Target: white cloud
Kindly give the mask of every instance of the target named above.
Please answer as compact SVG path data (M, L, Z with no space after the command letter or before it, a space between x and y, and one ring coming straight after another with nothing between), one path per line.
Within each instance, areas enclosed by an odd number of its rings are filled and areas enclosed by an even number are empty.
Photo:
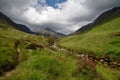
M80 27L80 26L77 25L80 24L80 20L81 22L83 18L84 20L84 17L89 16L91 12L90 11L90 10L83 6L82 5L80 1L78 0L76 0L76 2L73 0L68 0L67 2L60 4L59 3L59 7L60 8L56 9L52 7L48 6L42 7L45 9L41 9L42 11L39 10L39 11L34 8L35 7L30 7L25 11L23 15L27 22L27 23L39 25L43 25L48 24L48 26L50 22L50 27L55 27L55 26L59 29L58 27L60 27L64 29L57 30L56 28L57 32L58 30L59 32L64 30L64 33L67 33L65 32L70 33L72 31L74 31ZM75 26L76 25L78 26Z
M39 30L40 28L49 27L57 31L67 34L72 32L76 30L81 27L81 26L86 24L94 19L98 14L107 9L113 7L117 5L120 5L120 1L118 0L112 0L114 1L108 0L67 0L66 2L59 4L55 4L59 7L56 9L54 8L45 4L46 2L46 0L38 0L42 3L41 5L37 3L39 1L35 0L1 0L0 3L0 9L13 19L19 22L27 24L33 29L35 30ZM43 3L44 5L44 6L42 5Z

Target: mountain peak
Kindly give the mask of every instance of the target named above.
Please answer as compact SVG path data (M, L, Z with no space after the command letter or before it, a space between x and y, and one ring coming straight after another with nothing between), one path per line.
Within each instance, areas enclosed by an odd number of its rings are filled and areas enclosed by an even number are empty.
M64 34L60 33L59 33L48 27L47 27L43 29L38 33L45 36L60 37L65 36Z
M56 32L54 30L48 27L44 28L43 30L51 31Z

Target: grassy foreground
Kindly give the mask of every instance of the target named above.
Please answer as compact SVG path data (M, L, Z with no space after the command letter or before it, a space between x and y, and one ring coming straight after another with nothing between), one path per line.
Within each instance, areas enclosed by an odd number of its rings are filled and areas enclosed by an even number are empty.
M81 35L67 37L65 38L60 40L59 44L63 47L67 49L68 49L68 51L62 50L56 49L58 48L51 47L51 41L53 44L53 40L39 36L36 36L31 34L27 34L19 31L15 29L11 26L5 22L0 23L0 80L120 80L120 75L119 77L120 71L118 70L109 68L108 66L105 66L101 64L97 64L90 60L87 60L87 58L82 59L78 56L74 56L77 54L70 54L72 51L80 54L83 53L93 52L96 56L101 56L107 53L109 53L111 57L111 58L115 59L115 57L119 56L120 47L119 45L120 39L119 35L120 35L118 26L120 25L119 20L120 22L120 18L118 18L114 20L103 25L101 26L103 27L107 29L107 30L110 29L109 31L99 31L98 27L85 34ZM112 29L105 27L108 25L112 27L110 28ZM116 26L113 29L112 26Z

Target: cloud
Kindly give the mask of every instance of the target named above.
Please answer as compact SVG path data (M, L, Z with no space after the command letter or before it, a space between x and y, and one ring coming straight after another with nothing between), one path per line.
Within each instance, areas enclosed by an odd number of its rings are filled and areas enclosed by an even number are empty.
M0 10L6 14L10 17L15 21L21 23L27 24L33 30L38 31L43 28L48 27L49 27L59 32L66 33L64 34L68 34L72 32L73 32L82 26L94 20L98 15L99 14L104 11L115 6L119 6L120 4L120 0L85 0L67 0L66 2L60 3L58 3L55 5L59 7L57 8L53 8L52 6L48 6L46 3L46 0L1 0L0 3Z

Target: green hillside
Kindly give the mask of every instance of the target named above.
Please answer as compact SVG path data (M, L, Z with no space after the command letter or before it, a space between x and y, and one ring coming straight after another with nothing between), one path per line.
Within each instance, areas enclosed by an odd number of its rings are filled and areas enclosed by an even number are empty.
M119 17L117 18L112 20L104 24L96 26L91 30L83 34L71 36L61 39L59 43L60 43L61 46L70 50L80 53L87 53L91 52L95 54L97 56L103 56L105 54L110 54L112 58L114 54L114 58L116 56L120 56L120 26L119 28L120 24L120 19Z
M59 39L59 46L73 52L74 53L80 54L84 54L90 56L92 56L93 59L109 59L111 61L115 62L119 64L118 67L120 67L120 17L115 17L117 18L114 18L101 24L95 26L91 29L90 30L83 33L82 34L80 33L76 35L69 36L64 38ZM104 67L101 68L101 70L99 65L98 67L97 69L98 73L100 69L100 72L100 73L106 77L105 80L120 80L115 77L113 79L113 75L117 75L117 74L119 75L120 73L116 71L117 72L109 72L110 70ZM108 65L108 67L111 67L111 65ZM109 70L108 73L106 70ZM119 72L119 69L118 70Z
M6 22L5 21L1 21L0 24L0 75L3 75L4 73L5 72L15 68L16 66L17 64L18 66L19 60L19 55L23 55L21 58L24 59L26 58L28 54L25 53L24 55L24 52L24 50L25 52L27 47L28 47L31 49L35 49L34 48L47 46L47 43L44 38L38 37L34 35L30 35L23 32L19 31L10 25ZM30 48L31 44L32 45L35 47L31 48L33 47ZM18 51L18 50L23 51L23 53Z

